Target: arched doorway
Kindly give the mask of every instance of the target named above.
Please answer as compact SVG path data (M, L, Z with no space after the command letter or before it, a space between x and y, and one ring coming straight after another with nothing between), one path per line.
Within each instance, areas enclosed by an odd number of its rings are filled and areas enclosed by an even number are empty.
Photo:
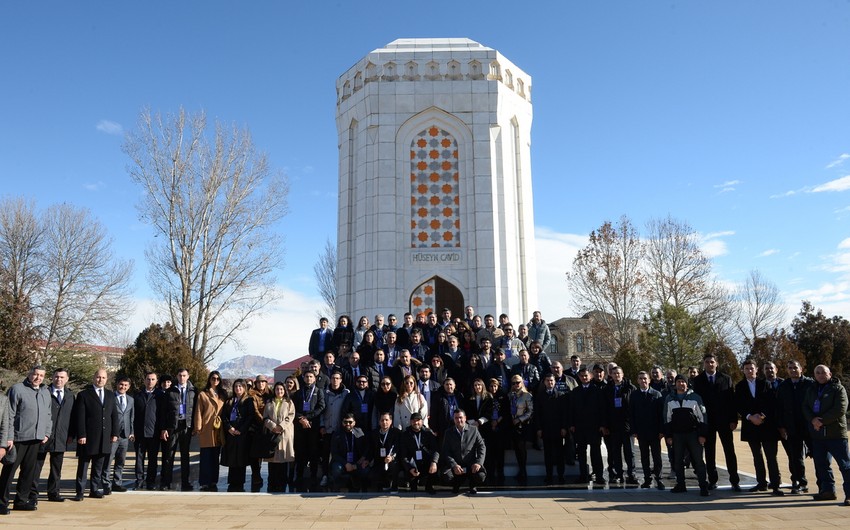
M447 307L452 311L452 315L457 316L463 316L464 299L460 290L451 283L443 279L438 276L434 276L421 284L412 292L409 301L410 312L414 315L421 313L433 312L437 313L443 308Z

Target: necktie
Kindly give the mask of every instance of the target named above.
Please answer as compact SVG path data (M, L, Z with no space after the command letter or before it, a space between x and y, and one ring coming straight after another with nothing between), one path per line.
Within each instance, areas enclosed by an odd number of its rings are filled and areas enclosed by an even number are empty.
M61 404L63 400L63 394L61 390L57 389L55 392L55 396L58 402Z
M709 383L712 384L714 383L714 377L713 375L709 375Z
M97 390L97 395L99 400L102 405L103 403L103 395L102 390L103 389L99 388Z
M125 408L125 406L124 395L119 395L119 408L121 412L124 412Z

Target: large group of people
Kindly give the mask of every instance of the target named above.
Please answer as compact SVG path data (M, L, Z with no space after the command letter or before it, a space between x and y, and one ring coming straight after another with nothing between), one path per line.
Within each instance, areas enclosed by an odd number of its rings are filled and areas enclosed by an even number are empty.
M516 456L518 484L526 484L528 447L542 448L546 484L566 483L566 466L579 464L575 482L596 488L624 486L664 489L661 444L666 444L674 479L673 493L686 492L685 468L692 465L702 496L717 487L716 442L721 441L732 490L741 491L732 436L740 420L742 440L748 443L754 459L757 483L748 490L783 495L777 453L780 442L788 456L792 494L809 492L803 457L810 453L815 461L818 500L837 499L830 459L835 459L844 479L845 496L850 500L850 464L846 426L847 393L824 364L814 368L814 379L804 376L799 361L788 361L786 379L779 379L773 362L758 368L750 358L742 363L743 378L736 386L710 353L703 358L703 369L681 374L655 367L639 372L633 384L616 364L586 366L576 354L566 367L545 354L552 337L539 312L515 330L507 315L480 317L468 306L463 318L452 318L450 310L415 317L407 312L400 324L394 315L360 319L357 327L344 315L332 330L324 317L309 339L310 359L293 374L271 386L264 375L225 384L217 370L210 373L202 390L195 387L186 368L171 376L149 372L141 389L130 395L130 380L120 376L108 391L106 370L97 370L91 386L76 394L66 387L68 372L59 368L44 385L45 369L37 366L5 396L0 393L0 513L37 508L39 476L49 453L48 501L64 502L59 487L64 452L75 440L78 462L74 501L95 498L126 490L122 475L130 442L135 446L134 488L193 491L189 470L190 440L196 436L200 448L198 482L201 491L217 492L221 465L227 468L227 491L279 492L312 491L392 491L402 488L434 494L437 484L475 494L481 484L505 484L505 451L512 450ZM643 480L639 482L634 449L636 440ZM11 500L11 481L18 470L17 490ZM179 453L180 481L174 478L174 463ZM267 484L262 475L262 463L267 463Z

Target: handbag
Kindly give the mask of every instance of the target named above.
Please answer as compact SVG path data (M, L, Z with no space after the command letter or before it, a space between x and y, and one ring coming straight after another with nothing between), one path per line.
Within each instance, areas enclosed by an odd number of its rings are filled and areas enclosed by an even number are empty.
M253 458L272 458L282 438L282 434L274 433L266 429L253 433L249 454Z

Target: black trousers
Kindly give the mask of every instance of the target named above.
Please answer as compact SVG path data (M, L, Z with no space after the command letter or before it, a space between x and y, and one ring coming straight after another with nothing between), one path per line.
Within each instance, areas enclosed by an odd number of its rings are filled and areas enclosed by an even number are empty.
M60 481L64 458L64 452L49 452L49 461L50 469L48 478L46 491L49 498L60 497ZM39 452L37 458L35 477L30 497L31 502L36 501L38 496L38 481L42 471L45 462L48 458L48 452Z
M169 433L169 439L163 442L163 459L161 476L161 485L170 486L173 481L173 470L176 454L179 450L180 454L181 476L181 486L187 486L191 484L189 477L190 467L190 455L189 450L191 438L191 433L187 428L186 420L179 420L177 429Z
M662 469L661 444L659 436L651 436L638 437L638 443L642 467L645 481L651 480L653 476L660 479Z
M154 437L145 437L136 439L136 453L135 472L139 486L143 484L149 489L154 489L156 480L158 461L158 455L160 447L160 440Z
M560 436L560 433L548 433L544 432L542 437L543 445L545 472L546 478L552 478L553 469L556 471L559 478L564 476L565 470L565 455L564 438Z
M737 460L733 437L733 431L727 428L723 428L709 431L704 447L705 461L709 483L714 484L718 482L718 475L716 463L716 458L717 438L719 438L725 455L726 465L729 475L731 485L738 485L740 480L737 469Z
M781 441L788 458L789 464L789 469L792 483L801 486L807 486L808 482L806 475L805 462L806 448L807 444L805 439L800 436L791 436L786 440Z
M486 479L486 474L484 468L481 468L478 473L467 472L456 476L450 467L442 473L442 478L445 485L457 488L467 485L471 488L480 486Z
M107 475L109 460L109 453L102 453L100 454L79 456L77 468L75 489L78 496L82 496L84 492L86 484L86 477L89 473L89 466L91 466L89 488L90 493L99 492L103 492L108 482Z
M781 483L780 473L777 458L778 440L752 440L748 442L753 456L757 482L760 485L767 485L771 488L778 488ZM765 470L765 459L767 463L767 474ZM769 484L767 481L769 476Z
M685 477L684 473L686 456L690 454L690 459L696 473L700 487L707 487L706 469L703 458L703 447L699 442L698 435L695 431L690 433L677 433L673 434L673 446L675 469L678 485L685 485Z
M588 447L590 448L592 472L596 475L596 480L604 480L603 471L603 464L601 452L601 436L599 433L585 432L577 430L574 434L578 456L580 477L583 481L587 481L589 476L587 456Z
M16 471L20 470L16 487L15 505L29 502L33 494L32 490L36 476L35 472L40 444L40 440L15 442L16 457L15 462L4 466L0 475L0 506L6 507L9 503L11 490L11 482Z

